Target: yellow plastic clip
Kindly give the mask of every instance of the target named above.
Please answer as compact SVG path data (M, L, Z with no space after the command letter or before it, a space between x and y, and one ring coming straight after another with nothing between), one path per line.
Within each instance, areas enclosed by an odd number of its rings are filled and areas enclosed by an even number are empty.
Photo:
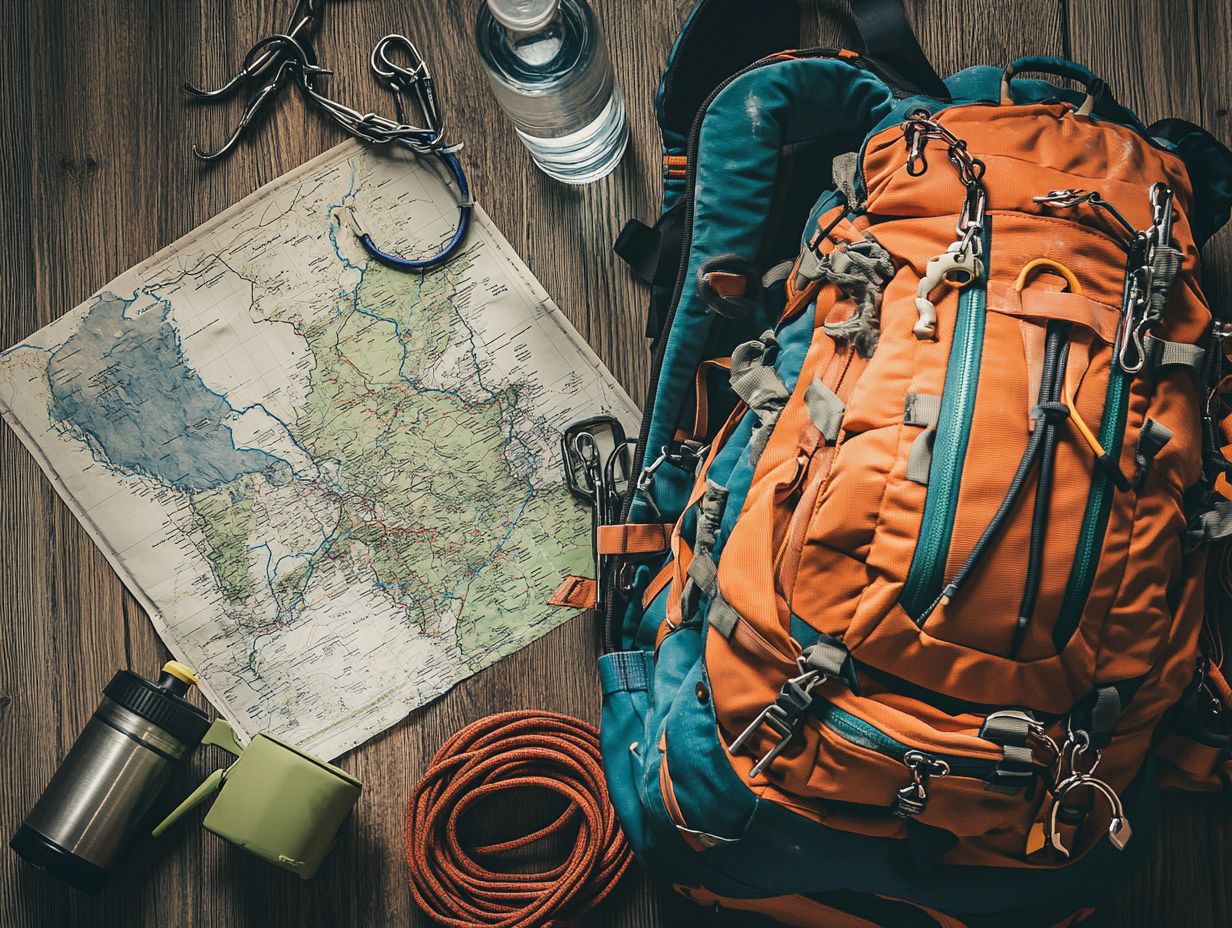
M1022 267L1016 280L1014 287L1015 291L1022 291L1030 275L1037 270L1044 269L1054 272L1065 280L1071 293L1081 294L1083 289L1075 274L1066 266L1050 258L1041 257L1030 261Z
M1072 386L1067 372L1063 382L1063 401L1069 412L1071 420L1096 457L1097 463L1106 471L1120 489L1128 489L1129 484L1116 463L1106 451L1097 437L1081 416L1074 402ZM1022 267L1014 285L1015 290L1021 292L1032 273L1042 270L1054 273L1065 280L1069 292L1080 295L1083 291L1082 285L1073 272L1064 264L1049 258L1041 257L1030 261Z
M165 663L162 668L162 672L169 674L187 684L192 685L196 685L200 682L200 678L195 670L187 665L177 661L173 660Z

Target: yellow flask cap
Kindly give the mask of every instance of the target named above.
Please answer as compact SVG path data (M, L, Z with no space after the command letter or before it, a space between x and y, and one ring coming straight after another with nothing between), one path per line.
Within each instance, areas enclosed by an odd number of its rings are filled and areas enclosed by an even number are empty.
M199 677L194 669L178 661L172 660L164 664L162 668L162 672L169 674L187 684L192 685L196 685L199 681Z

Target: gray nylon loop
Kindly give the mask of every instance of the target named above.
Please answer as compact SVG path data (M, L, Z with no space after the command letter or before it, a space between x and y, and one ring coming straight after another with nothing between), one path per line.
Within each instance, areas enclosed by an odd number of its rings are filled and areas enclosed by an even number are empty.
M941 397L936 395L907 393L904 410L904 425L924 428L915 439L910 450L907 463L906 479L927 486L931 467L932 452L941 405Z
M839 245L817 259L817 276L834 284L856 304L856 310L848 319L838 323L828 323L823 326L825 332L833 338L849 341L861 357L870 357L875 349L879 336L881 295L894 273L894 264L887 250L867 234L863 240Z
M849 209L856 207L856 178L858 171L859 160L857 152L847 152L834 157L832 164L832 177L835 187L842 195Z
M774 425L790 395L781 377L774 368L771 359L779 347L772 331L767 331L759 339L741 344L733 350L730 378L733 391L759 418L749 442L749 461L755 464L764 449Z
M761 279L761 284L763 289L767 289L774 285L783 281L789 276L794 262L789 260L773 266L764 273Z
M1185 544L1186 551L1191 551L1201 547L1204 543L1221 541L1232 536L1232 500L1221 500L1192 521L1186 533Z
M1161 245L1157 248L1152 265L1150 306L1149 316L1158 319L1162 318L1172 283L1182 264L1182 255L1179 250L1169 245Z
M904 412L904 424L910 426L930 427L935 426L938 421L942 398L938 395L909 393L905 397Z
M823 639L818 641L803 650L802 659L805 668L816 670L829 677L840 677L844 666L849 656L849 652L837 642Z
M1004 761L1013 766L1029 767L1033 765L1034 761L1034 751L1029 747L1021 745L1004 745L1003 752Z
M819 379L814 379L805 392L806 407L813 423L825 438L827 444L834 444L837 440L845 412L845 406L836 393Z
M697 607L699 594L711 595L717 582L717 568L711 554L720 526L728 495L727 488L708 480L706 489L698 507L698 516L694 539L694 555L687 572L689 577L681 592L682 615L686 618L692 617Z
M1205 349L1195 344L1167 341L1148 335L1145 341L1146 354L1150 361L1151 366L1157 368L1178 366L1200 371L1204 361Z
M707 624L725 638L729 638L742 618L725 599L716 587L711 599L710 605L707 615Z
M1091 734L1094 744L1098 747L1106 745L1110 740L1120 719L1123 709L1121 696L1116 687L1108 685L1097 688L1095 692L1095 700L1091 712Z
M1031 726L1030 720L1024 716L1012 715L1002 713L987 718L979 734L980 737L1002 746L1025 745L1030 734Z
M1145 480L1151 463L1159 452L1164 448L1173 437L1172 430L1153 419L1147 418L1144 422L1139 434L1135 452L1135 458L1137 470L1137 484L1139 488Z
M691 561L687 572L689 580L686 584L685 593L687 594L691 585L706 593L712 593L717 583L717 567L710 553L706 552L696 556Z

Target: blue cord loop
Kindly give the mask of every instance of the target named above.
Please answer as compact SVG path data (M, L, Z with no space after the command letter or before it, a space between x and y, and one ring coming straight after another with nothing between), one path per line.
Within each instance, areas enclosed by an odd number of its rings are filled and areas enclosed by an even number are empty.
M449 149L440 149L434 153L449 170L458 189L458 217L452 237L440 252L430 257L421 259L409 259L386 252L376 245L353 206L347 205L349 222L360 244L378 263L396 270L425 272L441 266L452 260L467 238L472 218L473 206L466 178L458 158Z
M419 155L439 158L457 188L458 219L453 235L439 253L423 259L407 259L387 252L375 244L352 207L348 206L351 224L363 248L379 263L398 270L425 271L440 267L455 257L467 239L474 207L465 173L455 153L461 145L445 145L443 122L431 72L415 45L407 37L397 34L384 35L373 47L368 64L393 97L396 119L356 110L328 96L324 89L329 70L318 64L313 43L320 23L324 0L297 0L284 32L263 37L250 48L237 75L216 90L205 90L187 83L184 90L199 101L227 98L243 87L253 87L235 130L221 147L208 151L194 145L194 155L207 162L227 156L258 114L292 79L308 104L319 109L348 133L374 145L397 143ZM406 96L411 95L426 125L417 127L406 120ZM410 63L402 64L394 58L404 58Z

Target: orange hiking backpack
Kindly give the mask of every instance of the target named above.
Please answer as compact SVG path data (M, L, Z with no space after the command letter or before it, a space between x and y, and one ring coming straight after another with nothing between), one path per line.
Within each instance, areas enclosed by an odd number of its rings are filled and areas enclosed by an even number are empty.
M656 104L664 138L664 213L653 229L630 222L616 248L652 287L653 374L632 488L619 525L599 530L611 652L602 657L604 755L610 791L631 846L651 871L700 903L762 912L796 925L1069 925L1134 853L1148 844L1160 782L1211 790L1229 776L1229 689L1203 636L1207 544L1232 533L1217 422L1223 339L1232 329L1202 293L1198 251L1232 206L1232 154L1200 128L1175 119L1144 127L1087 68L1051 57L969 69L940 82L928 68L895 1L853 3L869 48L892 49L888 60L825 48L778 52L797 43L794 3L702 0L673 51ZM1082 85L1076 92L1020 73L1054 74Z

